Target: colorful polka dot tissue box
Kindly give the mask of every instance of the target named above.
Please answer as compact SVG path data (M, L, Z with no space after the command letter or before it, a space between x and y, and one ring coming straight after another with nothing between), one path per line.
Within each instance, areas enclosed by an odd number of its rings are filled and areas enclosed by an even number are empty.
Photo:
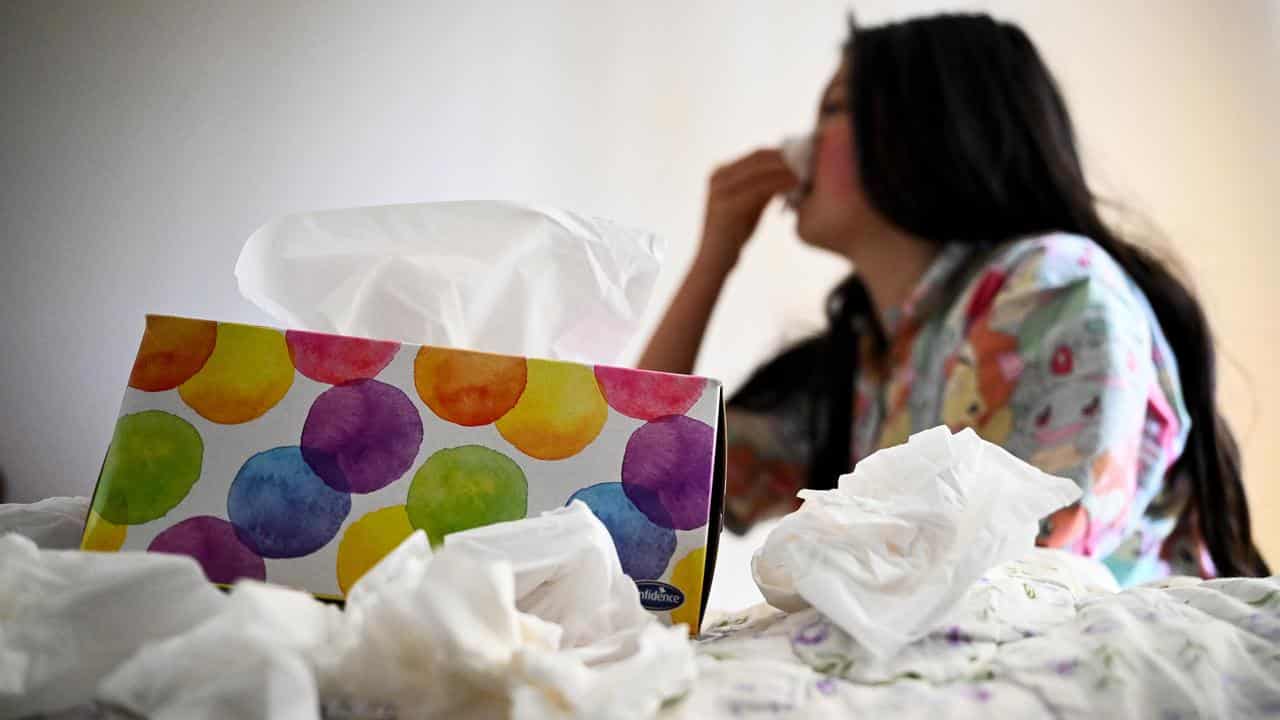
M150 316L96 488L81 545L88 550L144 550L192 555L215 584L249 577L303 589L323 598L341 599L363 573L418 528L436 545L450 532L535 515L580 499L600 518L614 540L624 570L637 584L644 606L666 621L699 627L711 580L723 504L723 402L719 383L703 378L508 356L166 316Z

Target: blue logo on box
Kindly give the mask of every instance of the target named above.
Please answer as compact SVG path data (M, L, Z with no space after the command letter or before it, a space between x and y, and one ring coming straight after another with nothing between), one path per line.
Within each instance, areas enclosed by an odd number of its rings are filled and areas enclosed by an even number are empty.
M643 580L635 583L639 592L641 602L643 607L652 611L665 611L674 609L682 605L685 600L684 593L679 589L669 584L657 581Z

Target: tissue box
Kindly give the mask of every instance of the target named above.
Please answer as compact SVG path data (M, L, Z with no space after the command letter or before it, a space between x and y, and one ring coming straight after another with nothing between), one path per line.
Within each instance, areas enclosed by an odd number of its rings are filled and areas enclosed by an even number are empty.
M438 545L449 532L522 518L581 499L600 517L615 542L623 569L636 582L644 606L667 621L698 629L709 592L721 522L724 481L724 411L720 383L704 378L509 356L166 316L149 316L81 541L85 550L147 550L191 555L216 584L249 577L303 589L323 598L340 600L361 575L417 528Z

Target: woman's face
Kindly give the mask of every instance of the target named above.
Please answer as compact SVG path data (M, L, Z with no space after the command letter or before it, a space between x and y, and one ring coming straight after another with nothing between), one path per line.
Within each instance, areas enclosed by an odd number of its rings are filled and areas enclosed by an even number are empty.
M812 186L797 207L797 233L807 244L845 254L882 221L871 207L862 188L852 133L852 120L847 97L846 81L847 67L842 64L826 88L820 104L814 138Z

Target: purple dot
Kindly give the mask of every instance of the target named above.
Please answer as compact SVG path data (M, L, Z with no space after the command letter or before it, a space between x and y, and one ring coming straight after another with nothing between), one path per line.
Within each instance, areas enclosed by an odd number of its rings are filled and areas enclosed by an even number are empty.
M209 580L215 583L230 584L239 579L246 578L262 581L266 579L266 569L264 559L241 542L231 524L225 520L211 516L198 516L181 521L158 534L149 545L148 551L191 556L198 562Z
M263 557L288 558L307 555L326 545L337 534L351 507L350 495L330 488L308 465L298 447L290 446L268 450L251 457L240 469L230 487L227 500L228 515L237 535L243 543Z
M374 380L356 380L326 390L314 402L305 421L301 439L302 452L307 462L330 488L344 492L369 493L382 488L402 477L411 467L423 439L423 425L418 411L405 393L396 387Z
M576 491L568 501L582 500L601 521L608 531L617 550L623 571L631 578L637 580L658 579L664 574L676 547L677 539L673 530L655 525L631 503L619 483L602 483Z
M652 522L663 527L690 530L707 524L715 437L714 431L708 424L683 416L668 416L648 422L633 433L626 446L622 467L622 483L628 497Z

